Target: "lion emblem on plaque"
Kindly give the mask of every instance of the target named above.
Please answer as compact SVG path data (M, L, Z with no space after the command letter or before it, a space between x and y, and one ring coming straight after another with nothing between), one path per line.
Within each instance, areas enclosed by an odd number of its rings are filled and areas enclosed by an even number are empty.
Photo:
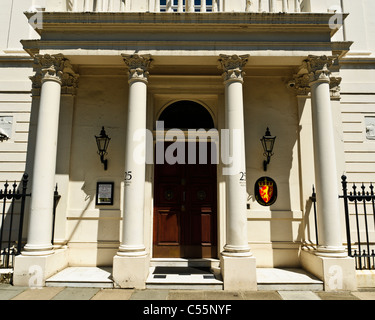
M277 185L275 181L271 178L269 177L262 177L256 181L254 189L255 199L256 197L257 202L263 206L270 206L276 202L277 196Z

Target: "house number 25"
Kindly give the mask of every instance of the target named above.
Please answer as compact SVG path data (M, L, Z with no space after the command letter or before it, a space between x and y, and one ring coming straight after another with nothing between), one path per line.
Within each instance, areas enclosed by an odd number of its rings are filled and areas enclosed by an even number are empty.
M127 181L131 181L133 177L132 175L132 171L126 171L125 174L125 179L123 180Z

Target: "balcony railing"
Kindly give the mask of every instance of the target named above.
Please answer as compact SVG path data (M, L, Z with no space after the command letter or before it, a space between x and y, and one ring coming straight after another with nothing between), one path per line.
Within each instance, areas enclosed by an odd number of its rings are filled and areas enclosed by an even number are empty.
M187 1L181 0L171 0L161 1L155 0L155 12L219 12L219 5L218 0L207 0L209 1L202 0L198 1L186 0Z
M203 13L208 12L230 12L234 11L251 12L301 12L302 4L304 0L66 0L66 10L72 12L168 12L199 12Z

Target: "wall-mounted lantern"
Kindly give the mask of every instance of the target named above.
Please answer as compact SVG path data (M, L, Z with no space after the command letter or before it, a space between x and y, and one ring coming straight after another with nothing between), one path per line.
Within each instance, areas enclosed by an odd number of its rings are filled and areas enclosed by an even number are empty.
M9 139L9 137L0 127L0 142L2 142Z
M100 155L100 159L103 164L104 164L104 170L107 170L108 163L107 159L104 159L104 157L107 153L107 149L110 141L111 139L106 133L104 128L103 126L99 136L95 136L98 150L98 154Z
M272 157L273 155L273 150L276 137L277 136L271 136L271 134L269 129L268 127L265 134L262 138L261 141L264 151L264 155L266 158L263 163L264 171L267 171L267 167L270 162L271 155Z

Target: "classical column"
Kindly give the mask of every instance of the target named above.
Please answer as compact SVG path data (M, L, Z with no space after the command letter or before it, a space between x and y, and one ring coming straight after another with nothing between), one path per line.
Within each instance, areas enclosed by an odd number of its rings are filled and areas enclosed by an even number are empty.
M266 11L264 7L265 5L265 0L259 0L258 3L258 10L259 12L263 12Z
M218 12L219 10L218 0L212 0L212 12ZM221 7L220 11L223 11Z
M129 67L129 92L127 118L127 129L125 145L125 170L123 216L123 222L122 239L117 255L114 259L114 277L116 282L122 287L144 287L148 268L147 259L148 254L145 249L144 240L144 212L145 190L145 162L140 159L135 159L136 150L140 148L143 142L143 150L146 150L146 141L141 142L134 138L134 134L146 129L147 90L148 76L148 71L152 58L148 55L136 55L123 55L124 62Z
M189 0L187 1L186 2L186 12L193 12L195 11L194 4L194 0Z
M172 12L174 11L172 5L173 7L173 0L167 0L166 3L166 12Z
M184 5L183 0L178 0L178 7L177 12L183 12L184 10Z
M54 55L47 55L37 55L35 58L35 64L36 74L31 78L33 81L33 92L37 93L39 89L38 84L39 80L41 85L39 110L37 128L32 185L32 190L31 205L27 243L24 248L23 255L47 255L53 253L51 241L52 227L52 219L55 178L57 143L59 123L60 96L63 79L69 82L74 81L70 78L76 78L68 60L62 54ZM69 71L64 74L65 69Z
M228 144L228 150L231 158L226 160L228 167L226 168L227 188L227 242L224 248L223 254L236 255L249 254L250 250L247 238L247 214L246 201L247 197L246 182L242 173L246 173L245 150L243 102L243 68L247 62L249 56L229 56L221 55L220 61L221 65L224 70L225 98L226 128L229 135Z
M269 0L269 5L270 11L268 11L272 13L276 12L276 1L274 0Z
M295 10L296 13L301 12L301 5L300 0L294 0Z
M287 12L289 11L288 8L289 8L288 4L288 0L282 0L282 10L283 12Z
M87 12L93 11L93 6L92 8L90 0L85 0L84 3L84 11Z
M243 68L246 64L248 60L248 55L239 56L235 55L231 56L221 55L219 60L220 66L224 71L223 75L225 87L225 105L226 127L229 138L226 143L229 157L227 157L223 174L226 175L227 204L226 219L226 244L222 253L222 262L221 266L223 270L224 284L225 289L241 288L250 290L256 287L255 264L255 260L252 256L248 243L247 226L247 210L246 203L247 197L246 182L245 178L246 174L243 100ZM221 139L228 138L222 135ZM222 150L222 154L226 151Z
M306 247L301 249L301 264L303 268L315 275L324 282L325 291L356 290L356 274L354 258L348 257L342 244L341 225L338 192L339 177L338 177L334 136L334 125L332 113L332 100L339 100L339 85L342 78L330 77L330 69L336 57L318 56L309 56L303 63L299 73L288 85L295 90L300 96L311 97L311 111L315 177L317 204L317 217L319 244L317 250L311 250ZM303 160L304 166L308 165L308 161ZM307 158L311 152L302 155Z
M204 13L205 12L207 11L206 0L202 0L201 3L200 12Z
M250 0L246 0L246 5L245 12L251 12L252 1Z
M312 121L314 144L314 153L317 205L319 245L316 254L321 256L334 257L346 257L347 255L342 244L341 225L338 194L339 195L333 124L331 105L330 78L331 73L329 69L332 65L335 57L319 56L309 56L304 63L309 75L310 79L312 106Z
M146 124L147 94L148 70L151 62L150 56L141 56L137 55L127 56L123 55L125 63L129 68L129 96L127 116L127 129L125 149L125 176L124 199L124 213L123 236L118 255L126 255L137 256L146 254L143 237L144 195L145 173L145 164L134 159L135 150L140 147L140 142L134 140L134 134L139 130L146 130ZM146 150L146 141L144 141L144 150Z
M95 11L98 12L102 12L103 10L103 0L97 0L96 3Z

